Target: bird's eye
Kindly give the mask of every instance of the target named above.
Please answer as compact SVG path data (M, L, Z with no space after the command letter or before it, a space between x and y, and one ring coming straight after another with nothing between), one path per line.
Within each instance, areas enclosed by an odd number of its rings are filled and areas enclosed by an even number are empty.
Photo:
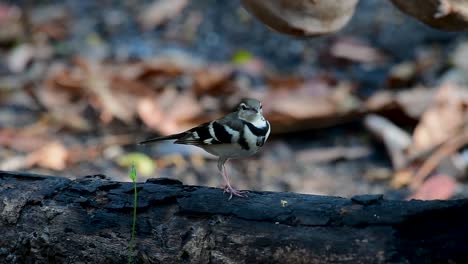
M247 110L247 106L244 104L242 104L241 107L242 110Z
M260 109L262 109L262 105L260 105Z

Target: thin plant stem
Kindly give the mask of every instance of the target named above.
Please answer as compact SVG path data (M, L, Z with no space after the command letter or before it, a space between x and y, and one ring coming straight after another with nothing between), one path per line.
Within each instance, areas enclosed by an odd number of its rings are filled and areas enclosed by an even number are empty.
M136 231L137 210L137 189L136 174L136 170L134 164L132 164L130 175L130 179L131 178L133 182L134 192L134 199L133 204L134 202L133 211L133 217L132 230L131 239L129 247L129 251L128 262L130 264L133 262L135 241Z

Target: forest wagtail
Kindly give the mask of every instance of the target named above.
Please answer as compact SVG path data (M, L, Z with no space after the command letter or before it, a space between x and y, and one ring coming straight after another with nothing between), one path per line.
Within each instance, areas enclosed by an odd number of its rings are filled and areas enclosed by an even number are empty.
M246 194L233 188L230 182L230 177L226 174L225 163L228 159L248 157L256 153L265 143L271 131L270 124L262 115L262 105L258 100L252 99L244 99L239 104L236 111L229 114L221 118L205 123L181 133L149 139L139 143L142 144L165 140L175 140L174 144L184 144L197 146L218 157L218 162L217 166L224 179L225 183L224 191L230 193L229 201L233 195L246 198Z

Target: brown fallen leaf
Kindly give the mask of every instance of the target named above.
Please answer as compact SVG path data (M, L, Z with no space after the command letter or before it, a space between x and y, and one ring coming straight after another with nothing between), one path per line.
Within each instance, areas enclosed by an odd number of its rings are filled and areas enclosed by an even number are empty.
M4 2L0 4L0 28L3 30L0 30L0 43L12 43L15 41L20 39L24 34L22 25L21 20L21 10L15 5Z
M405 113L409 117L418 120L424 112L429 106L433 93L433 89L416 86L415 88L398 91L393 91L383 90L376 93L367 99L364 103L364 108L370 112L380 112L387 110L399 109Z
M226 85L233 72L233 68L229 66L225 65L211 65L211 66L198 69L192 75L194 82L193 90L196 95L199 96L207 94L212 95L220 95L225 94L233 91L226 91L227 85Z
M114 116L128 124L133 121L134 114L132 101L127 94L117 93L112 87L111 77L103 70L101 66L94 64L88 64L87 77L85 80L84 84L88 92L95 96L94 99L94 106L101 110L101 119L106 123L110 122Z
M162 120L163 120L164 113L162 108L155 99L149 98L142 98L137 104L137 111L138 115L145 125L155 130L158 130Z
M375 93L366 100L364 104L365 109L366 109L371 112L374 112L390 109L398 107L395 101L395 97L393 92L385 90L383 90L383 91Z
M40 147L49 140L47 134L42 132L36 133L28 129L20 129L6 128L2 128L0 131L0 146L12 149L23 152L29 152L34 150Z
M153 2L149 6L145 7L139 17L140 22L145 30L152 29L166 22L172 18L177 16L185 7L189 2L186 0L158 0Z
M427 150L443 142L454 135L458 129L462 127L467 120L468 114L468 89L449 83L444 83L438 90L434 96L431 104L427 110L423 115L413 134L413 142L408 151L410 155Z
M430 200L445 200L449 199L455 195L457 187L457 184L454 178L447 175L442 174L438 174L431 177L427 180L417 189L415 193L407 199Z
M78 163L82 161L95 161L99 158L103 157L104 145L99 143L99 144L88 146L77 145L71 146L67 148L68 152L67 159L66 157L66 162L68 165L72 165L76 163Z
M336 106L330 101L325 98L319 98L307 97L303 95L297 94L291 94L293 95L286 96L276 97L271 105L271 111L276 114L288 116L292 120L301 120L309 118L316 118L333 115L337 112Z
M170 108L168 108L167 114L166 118L174 120L177 122L184 123L188 122L201 114L203 110L201 106L197 101L195 97L192 93L182 93L177 96Z
M423 185L426 178L438 168L442 161L453 155L460 149L468 144L468 89L449 83L444 83L437 91L434 95L433 99L428 108L423 115L413 134L411 143L406 150L401 156L405 159L403 171L397 173L394 182L398 182L399 186L410 184L411 189L415 190L419 188ZM406 177L399 177L402 175Z
M118 69L119 72L123 71L123 75L122 73L121 76L134 80L141 81L145 83L154 83L152 84L165 83L169 79L180 76L184 73L192 69L192 65L190 65L190 62L181 62L177 59L167 58L160 58L156 60L156 59L143 62L136 65L125 65Z
M336 58L343 59L355 62L362 63L371 63L376 64L385 62L386 58L384 54L376 48L372 47L361 39L353 38L339 38L331 45L330 50L330 54Z
M435 149L416 172L412 178L410 188L415 189L422 185L425 179L429 176L432 171L434 171L444 158L446 158L452 155L459 149L467 145L468 145L468 125L463 129L462 129L456 134L451 137L445 142Z
M68 155L69 155L68 151L64 145L58 141L53 141L48 143L42 147L35 151L31 153L27 156L28 164L30 166L36 165L41 167L59 171L65 169L67 164Z
M190 128L193 126L197 125L197 117L199 117L203 110L195 98L191 93L178 94L174 89L168 89L156 99L141 99L138 103L137 109L139 116L146 125L164 135L177 133Z
M315 80L306 80L302 77L298 76L287 76L273 75L271 76L267 76L267 82L269 86L272 89L296 89L300 88L309 84L314 85L316 84Z
M59 93L68 99L70 97L77 97L83 95L83 89L82 78L85 76L83 72L75 68L71 69L67 68L63 65L59 65L51 68L50 76L45 82L45 88L52 90L51 92L55 93ZM56 100L60 102L64 100Z
M47 79L44 84L37 91L37 97L41 104L47 111L47 116L49 119L50 123L79 131L86 131L92 128L92 126L88 120L83 117L83 112L87 106L87 102L84 100L76 100L76 98L83 97L83 92L79 81L72 81L64 75L60 74L57 76L53 76ZM67 87L67 81L73 82L73 84L69 82Z
M352 95L352 90L349 83L341 83L334 84L332 81L321 78L311 80L307 80L300 87L289 89L285 87L271 91L262 96L261 101L264 102L264 114L270 121L275 129L275 133L296 131L313 128L321 127L336 123L360 111L360 104L357 98Z
M112 91L116 92L116 93L125 95L131 97L135 97L140 98L142 97L153 98L157 96L157 94L153 86L147 83L142 81L123 78L120 71L120 73L113 73L111 77L111 81Z
M60 40L64 39L67 35L69 31L70 19L70 15L68 11L64 5L56 4L50 4L37 7L31 9L30 19L31 19L30 23L32 27L33 33L39 33L52 39L56 40Z
M60 116L61 109L75 114L75 123L83 125L85 122L79 120L79 116L88 106L92 106L103 122L107 123L116 118L128 124L134 121L136 114L136 102L139 97L146 96L150 97L156 94L149 86L136 80L131 80L120 77L116 67L76 58L75 61L75 66L68 68L63 67L55 70L48 79L44 88L39 91L39 94L42 99L43 103L49 111L54 112L53 116ZM76 108L81 105L81 110Z

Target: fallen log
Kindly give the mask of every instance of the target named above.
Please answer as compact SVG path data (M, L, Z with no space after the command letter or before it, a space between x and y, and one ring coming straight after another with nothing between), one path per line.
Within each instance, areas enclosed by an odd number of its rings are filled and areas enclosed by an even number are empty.
M221 189L182 185L179 181L167 179L152 179L138 185L138 207L135 255L136 263L391 263L464 263L468 257L468 199L445 201L387 201L380 195L362 195L351 199L291 193L251 192L248 198L240 199L236 197L229 201ZM0 263L126 263L131 233L133 204L133 184L129 183L109 181L103 175L89 176L75 180L22 173L0 171Z

